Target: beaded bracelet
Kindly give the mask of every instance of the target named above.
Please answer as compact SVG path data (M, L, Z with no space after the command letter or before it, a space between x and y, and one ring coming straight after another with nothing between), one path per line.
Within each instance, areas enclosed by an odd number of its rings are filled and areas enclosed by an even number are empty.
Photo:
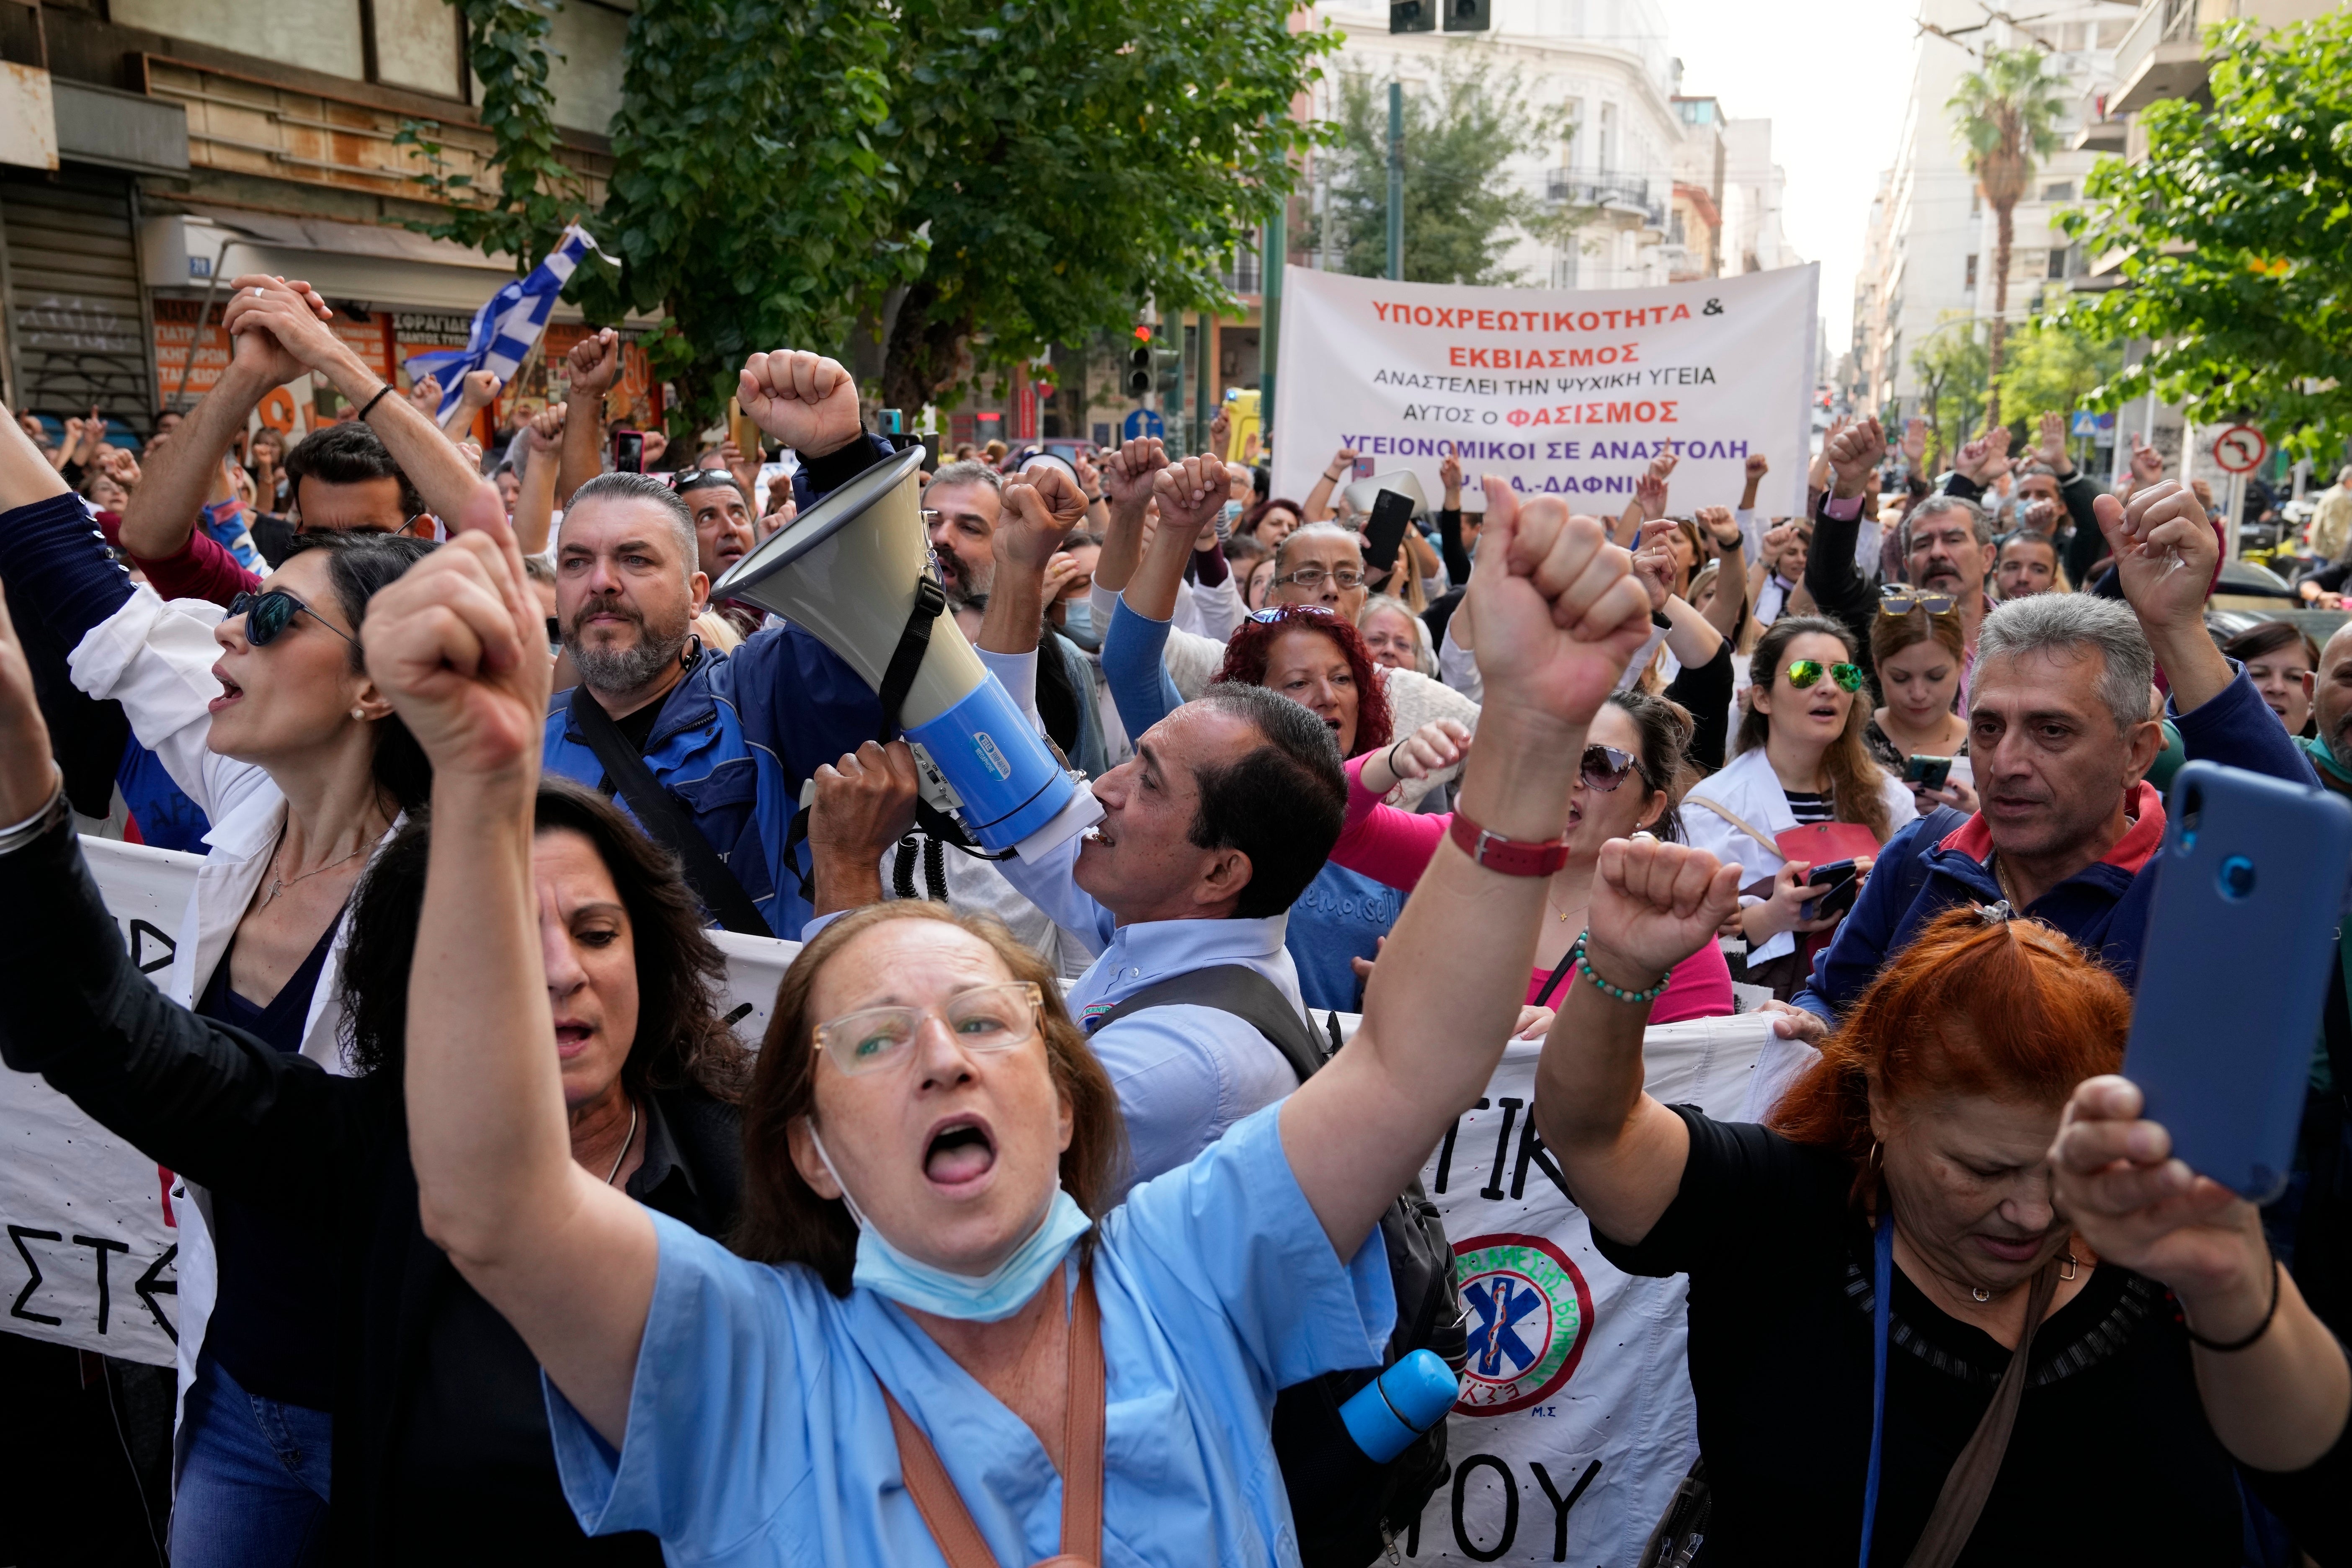
M1576 966L1591 984L1603 994L1614 999L1630 1004L1645 1005L1655 1002L1667 990L1672 979L1671 970L1653 986L1639 992L1626 991L1605 981L1593 971L1585 956L1586 938L1580 935L1574 945L1572 954Z

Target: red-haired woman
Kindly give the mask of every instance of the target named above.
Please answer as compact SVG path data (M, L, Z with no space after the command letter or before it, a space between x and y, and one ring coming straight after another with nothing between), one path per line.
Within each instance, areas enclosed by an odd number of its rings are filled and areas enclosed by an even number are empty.
M2323 1561L2343 1561L2352 1373L2341 1349L2268 1254L2255 1208L2171 1160L2163 1128L2138 1119L2139 1093L2117 1077L2131 1000L2107 972L2049 927L1964 909L1946 914L1886 966L1766 1126L1724 1123L1643 1093L1642 1032L1660 975L1713 937L1737 900L1740 869L1681 845L1610 844L1600 860L1584 962L1542 1054L1532 1115L1608 1258L1631 1274L1689 1276L1689 1360L1711 1508L1707 1553L1727 1562L1850 1563L1868 1534L1867 1563L2240 1563L2242 1481Z
M1390 745L1392 721L1387 696L1370 653L1354 626L1318 606L1285 604L1256 612L1242 624L1228 642L1224 661L1212 682L1262 686L1291 699L1320 716L1332 731L1343 758L1357 757ZM1371 960L1402 909L1402 896L1397 889L1335 863L1328 864L1292 907L1286 944L1297 970L1302 998L1312 1007L1354 1011L1360 994L1352 959Z

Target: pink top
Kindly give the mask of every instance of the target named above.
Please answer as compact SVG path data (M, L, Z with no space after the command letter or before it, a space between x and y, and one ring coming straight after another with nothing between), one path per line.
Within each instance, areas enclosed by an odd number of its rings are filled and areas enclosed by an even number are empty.
M1416 883L1451 826L1451 814L1413 814L1390 806L1360 785L1360 769L1374 752L1346 763L1349 794L1345 826L1328 858L1335 864L1408 892ZM1653 1006L1650 1022L1662 1025L1701 1017L1730 1016L1735 1010L1728 967L1717 944L1709 941L1672 970L1667 988ZM1550 972L1545 969L1532 970L1525 1000L1534 1005ZM1558 1007L1569 984L1584 983L1579 974L1566 976L1548 1005Z
M131 556L131 560L146 575L151 585L163 599L187 598L208 600L226 606L238 593L258 591L262 580L240 565L229 550L198 528L192 531L188 542L171 555L152 558ZM98 521L109 543L120 549L121 519L112 512L100 512Z

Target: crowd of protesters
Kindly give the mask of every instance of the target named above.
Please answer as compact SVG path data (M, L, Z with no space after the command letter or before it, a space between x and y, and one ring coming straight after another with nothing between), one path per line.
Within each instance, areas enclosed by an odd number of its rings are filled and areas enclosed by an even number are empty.
M919 806L922 770L863 678L811 631L713 587L768 536L893 453L839 363L802 351L750 355L736 395L761 435L645 444L644 472L608 471L615 333L572 351L564 403L511 420L487 454L455 434L499 388L470 376L446 427L436 386L393 389L344 346L307 284L236 279L219 384L129 455L92 419L0 424L0 1048L184 1182L167 1551L175 1564L364 1562L1330 1562L1338 1559L1284 1390L1380 1367L1418 1331L1398 1202L1516 1037L1542 1042L1533 1119L1606 1257L1633 1274L1686 1275L1705 1562L2349 1563L2352 1016L2333 982L2290 1195L2261 1211L2179 1164L2118 1070L2166 825L2162 779L2192 758L2352 794L2352 641L2275 622L2216 643L2204 620L2222 548L2210 508L2142 448L2114 492L2075 467L2054 416L2020 462L1997 427L1927 475L1924 430L1843 421L1826 436L1799 516L1765 515L1757 458L1740 492L1675 510L1675 458L1653 461L1621 516L1587 518L1444 460L1437 500L1338 450L1302 500L1271 494L1265 469L1145 438L1074 456L997 445L932 458L919 502L936 583L984 666L1097 796L1101 822L1037 858L978 858ZM1811 1062L1762 1123L1727 1123L1643 1094L1643 1027L1759 1009ZM151 980L126 955L76 835L121 837L202 855L168 972ZM733 1033L712 929L800 942L761 1041ZM306 374L355 411L292 445L251 426L264 397ZM1385 558L1369 528L1384 488L1416 506Z

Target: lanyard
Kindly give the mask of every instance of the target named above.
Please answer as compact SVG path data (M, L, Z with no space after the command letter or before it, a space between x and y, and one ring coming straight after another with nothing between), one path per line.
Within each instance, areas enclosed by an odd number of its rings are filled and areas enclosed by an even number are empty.
M1868 1568L1880 1486L1886 1387L1893 1257L1893 1226L1891 1211L1879 1215L1874 1239L1874 1272L1873 1342L1874 1377L1872 1437L1865 1485L1858 1568Z

